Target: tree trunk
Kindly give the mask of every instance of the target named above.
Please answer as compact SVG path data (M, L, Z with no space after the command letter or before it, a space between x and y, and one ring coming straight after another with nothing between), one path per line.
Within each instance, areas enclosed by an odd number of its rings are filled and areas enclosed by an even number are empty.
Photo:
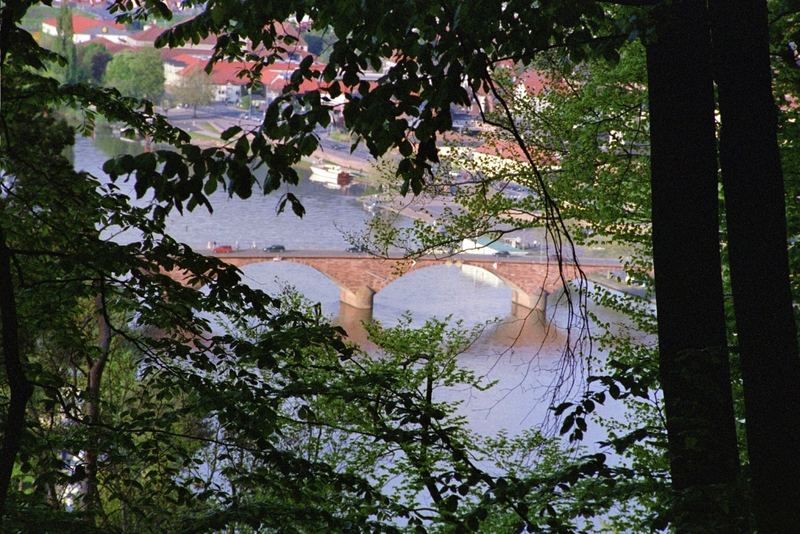
M4 231L0 228L0 319L2 323L2 348L6 378L10 392L10 399L4 423L2 445L0 449L0 526L5 514L7 497L13 470L25 425L25 415L27 403L33 391L33 387L27 379L24 368L19 343L18 320L11 267L11 252L8 248Z
M772 94L766 2L749 0L716 1L711 2L716 76L722 122L720 152L725 197L732 287L743 380L753 507L759 532L784 532L797 529L800 522L800 365L790 289L783 180L777 141L776 108Z
M107 320L103 293L98 293L95 300L95 310L98 329L98 342L99 354L97 359L91 363L88 377L86 415L89 428L88 443L86 453L86 482L85 501L89 520L93 523L99 508L99 496L97 480L98 460L98 433L96 425L100 422L100 404L101 382L104 369L109 354L112 334L110 326Z
M682 0L657 11L656 33L647 50L650 117L653 243L658 322L660 376L666 410L670 467L676 497L672 520L677 531L734 531L736 505L732 506L739 468L728 360L719 247L718 187L710 42L706 4L696 0Z

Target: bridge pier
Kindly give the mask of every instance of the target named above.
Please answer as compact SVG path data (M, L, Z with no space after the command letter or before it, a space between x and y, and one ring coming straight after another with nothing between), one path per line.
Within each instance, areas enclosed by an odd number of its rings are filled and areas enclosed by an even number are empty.
M367 310L372 310L375 291L371 288L367 286L361 286L354 291L344 288L341 289L340 294L340 302L355 308Z
M373 318L372 309L355 308L343 302L340 302L338 314L334 322L346 331L348 340L354 342L363 348L371 346L368 341L368 335L363 323L370 323Z
M547 307L547 298L549 294L546 290L542 289L540 293L529 293L517 290L513 290L512 295L512 305L516 306L520 306L529 310L535 310L544 315Z
M544 310L529 308L512 301L510 317L514 320L521 321L530 328L540 328L548 323Z
M347 338L362 347L370 347L368 333L364 327L364 323L372 322L373 316L373 310L372 305L375 292L367 287L363 287L360 291L355 293L343 288L340 294L339 312L334 322L343 328L347 334ZM361 306L355 306L350 302L356 302L362 304Z

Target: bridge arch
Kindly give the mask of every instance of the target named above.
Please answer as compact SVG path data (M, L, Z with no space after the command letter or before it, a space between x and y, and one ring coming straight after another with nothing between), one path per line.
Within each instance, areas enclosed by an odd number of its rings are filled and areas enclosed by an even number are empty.
M233 263L241 269L245 267L270 264L285 263L302 266L315 272L320 274L335 285L339 291L339 297L340 301L358 309L371 309L373 298L375 291L367 287L360 287L352 288L348 286L347 282L333 272L325 268L317 262L311 261L303 261L303 258L284 258L279 256L269 257L250 258L228 263ZM227 259L222 257L223 261Z
M495 277L512 290L517 291L523 291L523 289L512 279L492 269L490 264L484 262L478 263L468 262L470 261L444 259L440 260L436 259L431 260L427 259L416 261L413 260L407 263L406 269L401 272L384 286L391 284L413 272L418 272L430 268L443 266L460 268L465 266L477 269Z
M288 286L296 289L301 293L306 295L315 302L321 302L327 311L335 312L338 305L340 288L338 284L323 272L314 267L295 262L280 262L266 261L240 266L242 281L252 287L263 290L270 294L276 294Z
M546 309L547 298L553 288L550 288L547 282L549 277L557 277L557 268L546 264L529 262L514 263L507 261L499 261L490 256L475 256L465 255L454 259L434 260L430 263L424 263L431 260L424 260L422 265L417 264L416 269L442 263L454 265L458 267L467 266L493 275L512 291L512 305L542 312Z
M443 262L438 264L430 264L410 269L377 292L374 299L375 316L382 320L392 322L404 312L411 311L416 320L434 316L441 317L452 315L458 319L480 323L500 317L508 317L509 309L508 304L512 291L503 281L495 277L480 277L480 273L489 271L464 269L451 262L448 266ZM465 304L465 295L469 296Z
M528 290L518 283L516 279L504 272L498 272L497 263L472 263L466 260L463 265L482 270L494 276L504 283L512 292L512 303L531 309L540 309L544 311L547 293L543 290L535 295L531 295Z
M512 278L496 271L492 269L491 264L482 263L472 263L468 261L454 260L436 260L432 261L419 261L415 262L405 271L379 289L376 293L391 284L395 283L413 272L419 272L431 268L439 267L443 266L459 268L464 272L461 268L466 266L486 273L498 279L502 284L513 292L524 293L526 290L522 287Z

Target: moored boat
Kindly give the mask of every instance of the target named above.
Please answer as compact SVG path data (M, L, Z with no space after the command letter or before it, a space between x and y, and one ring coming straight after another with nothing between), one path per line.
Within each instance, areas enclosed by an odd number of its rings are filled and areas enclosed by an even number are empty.
M346 186L350 184L352 180L350 173L342 168L341 166L332 164L325 164L327 165L318 166L312 165L310 166L311 174L309 178L311 181L320 182L326 185L341 186Z

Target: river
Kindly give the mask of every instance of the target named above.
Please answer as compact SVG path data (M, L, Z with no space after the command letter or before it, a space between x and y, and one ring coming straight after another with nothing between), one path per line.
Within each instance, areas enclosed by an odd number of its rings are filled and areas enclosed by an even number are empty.
M437 266L413 272L397 280L375 295L373 318L392 326L404 312L410 312L418 325L428 318L451 316L469 326L495 321L460 359L461 363L487 379L497 381L497 385L487 392L450 390L440 395L463 402L459 410L467 417L472 429L480 433L494 435L503 429L513 435L526 428L540 424L546 415L549 387L557 374L566 337L561 325L566 322L566 310L559 306L551 310L551 328L545 328L539 320L512 311L511 290L498 279L485 271L463 270L455 266ZM243 247L280 244L291 250L309 249L342 251L349 246L344 233L361 231L371 214L364 210L352 188L346 192L328 189L309 179L303 171L299 185L290 189L302 200L307 212L301 220L288 209L282 214L276 213L280 194L263 195L257 192L248 200L229 198L223 190L211 195L213 214L201 207L190 213L172 215L168 221L168 232L176 239L198 249L205 249L209 242L237 244ZM336 319L339 312L339 289L322 274L306 266L285 262L271 262L243 267L244 281L250 285L272 293L288 283L314 302L320 302L324 313ZM139 145L99 134L96 139L79 138L74 148L76 167L102 177L102 163L116 153L142 151ZM602 437L598 430L589 433L589 439ZM132 184L121 183L121 189L132 191ZM408 224L400 218L397 224Z

